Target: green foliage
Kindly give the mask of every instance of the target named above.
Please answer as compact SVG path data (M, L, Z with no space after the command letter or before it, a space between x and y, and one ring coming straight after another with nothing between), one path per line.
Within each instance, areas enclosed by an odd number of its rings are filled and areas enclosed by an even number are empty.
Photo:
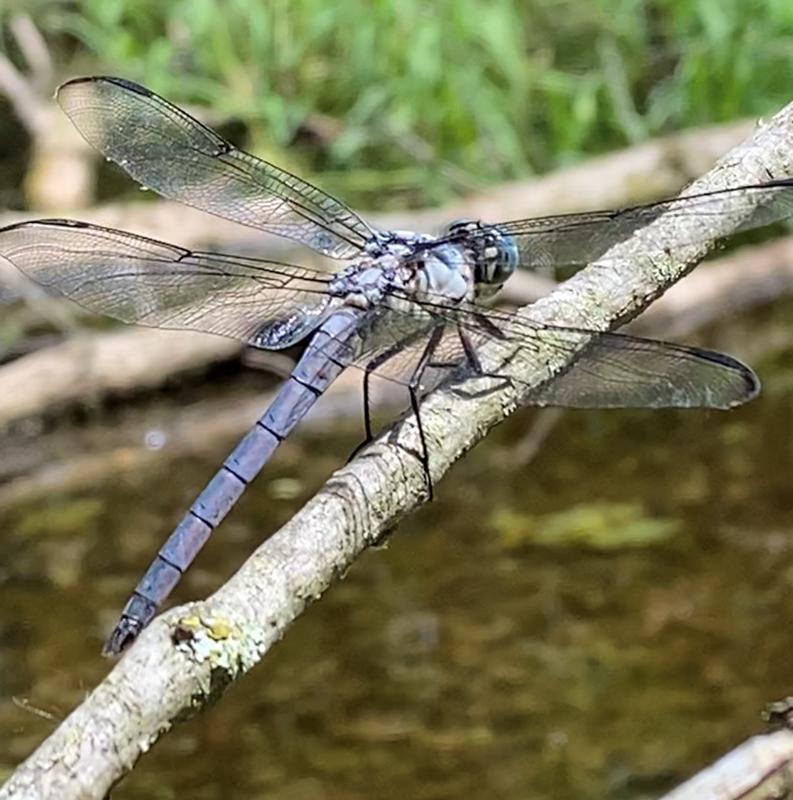
M73 72L102 70L136 79L179 102L210 106L214 114L246 123L249 148L283 162L302 156L305 163L296 167L324 172L323 183L354 201L381 206L390 202L423 204L442 200L452 192L536 172L669 130L746 115L767 115L789 98L793 67L793 4L788 0L446 0L430 3L418 0L276 0L66 0L33 4L38 23L50 34L65 33L80 42L70 67Z
M56 536L70 537L76 536L85 531L85 527L96 522L102 511L103 505L100 500L92 498L84 499L67 499L50 503L42 506L27 515L15 528L16 534L23 537Z
M562 546L607 551L631 547L645 547L665 541L677 533L679 526L674 520L647 516L640 504L599 502L578 505L562 511L539 516L519 513L504 509L495 512L490 521L497 532L502 543L508 547L518 547L527 545Z

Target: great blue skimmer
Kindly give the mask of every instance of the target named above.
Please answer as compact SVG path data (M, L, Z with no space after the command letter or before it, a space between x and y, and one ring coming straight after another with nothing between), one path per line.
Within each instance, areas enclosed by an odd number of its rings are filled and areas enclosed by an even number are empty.
M623 209L488 224L472 221L453 222L440 236L376 229L345 205L302 179L240 150L183 111L143 87L116 77L72 79L58 90L58 102L87 141L141 184L164 196L260 230L296 240L327 257L347 262L335 274L265 259L195 251L118 230L62 219L25 222L0 229L0 254L35 281L88 308L129 323L168 328L187 328L233 337L253 347L279 350L308 338L303 355L267 410L232 452L174 530L135 589L105 647L105 653L117 654L138 636L215 529L280 444L344 368L363 368L366 440L373 438L368 404L372 374L403 377L418 425L425 473L429 476L419 410L420 397L455 367L475 375L496 374L479 359L481 345L530 356L544 346L569 355L570 365L532 393L531 404L573 407L732 407L754 397L760 386L752 370L730 356L702 349L617 334L539 324L524 316L488 308L486 304L518 266L556 265L577 267L595 260L616 244L663 215L707 220L727 206L745 230L785 218L793 212L793 181L779 180Z

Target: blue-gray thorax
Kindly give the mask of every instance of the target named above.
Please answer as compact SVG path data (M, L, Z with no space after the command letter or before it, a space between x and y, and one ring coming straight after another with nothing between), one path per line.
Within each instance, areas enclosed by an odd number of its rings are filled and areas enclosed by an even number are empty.
M451 306L474 299L476 291L473 266L464 249L455 244L441 243L433 247L425 246L434 241L434 237L409 232L393 231L379 235L370 248L371 254L340 271L330 282L328 288L330 294L342 300L346 305L366 309L382 305L405 312L419 312L419 305L435 306L440 305Z
M403 313L405 322L412 316L416 325L422 317L425 322L439 307L452 308L466 302L487 300L496 294L517 266L519 254L514 239L478 222L460 221L450 226L447 235L439 238L428 235L402 231L379 232L367 246L365 255L333 275L328 282L326 294L319 302L294 309L287 315L263 325L249 340L252 345L269 349L288 347L315 331L330 315L344 308L362 312L389 309Z

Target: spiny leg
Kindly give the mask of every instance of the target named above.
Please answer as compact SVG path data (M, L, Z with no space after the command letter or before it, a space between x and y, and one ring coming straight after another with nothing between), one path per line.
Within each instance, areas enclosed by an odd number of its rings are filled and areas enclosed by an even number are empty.
M429 500L433 499L434 495L429 465L429 453L420 413L419 393L422 376L428 367L442 369L457 366L459 361L433 361L432 359L443 336L445 326L440 325L433 330L411 378L408 387L412 411L416 419L421 449L420 459L427 483ZM485 371L468 333L462 326L457 325L457 331L465 356L466 361L474 374L478 377L489 377L501 379L507 384L511 384L511 377ZM477 318L483 329L494 338L502 339L506 338L502 331L495 326L485 317Z
M425 435L419 412L419 398L418 391L421 379L426 368L434 365L431 359L443 335L444 325L433 328L407 387L412 411L416 418L421 450L418 455L427 483L429 500L433 499L434 494L429 469L429 458ZM366 439L353 450L350 460L364 447L372 441L373 437L371 426L369 381L372 374L392 358L399 355L419 337L413 334L395 343L368 362L364 370L364 412Z
M432 502L434 494L429 465L429 454L419 408L419 391L421 379L427 367L431 365L431 360L442 338L445 327L441 325L433 329L408 385L411 408L416 420L421 450L419 458L425 475L428 491L428 500Z
M464 351L466 359L473 372L478 376L482 376L484 371L481 362L473 344L470 340L467 332L460 326L457 326L457 333Z
M512 385L512 380L509 376L498 373L494 373L485 371L480 360L475 347L471 340L468 331L458 324L457 329L458 336L464 351L467 362L472 371L477 377L492 378L503 380L505 385ZM476 319L481 324L483 328L489 335L502 340L506 338L503 332L490 321L486 317L477 315Z
M364 372L363 383L363 405L365 434L364 441L355 449L357 450L371 442L373 438L371 419L370 380L372 372L378 367L381 362L377 359L374 359L367 364ZM390 356L390 353L385 354Z
M432 331L408 385L411 408L416 420L421 450L419 457L426 479L429 501L433 499L434 493L429 466L429 453L425 434L420 414L420 402L419 395L421 378L428 367L442 369L458 366L459 361L433 361L432 359L443 336L445 326L441 325L432 330ZM507 384L511 383L509 376L486 372L482 365L474 345L471 341L467 332L462 326L458 325L457 331L468 365L477 377L490 377L502 379ZM499 339L505 339L504 333L483 316L479 323L489 335Z
M396 342L370 360L364 367L363 388L363 402L365 437L354 449L349 457L348 462L354 458L360 451L373 441L374 437L372 430L371 413L370 380L373 373L392 358L398 355L416 339L414 334Z

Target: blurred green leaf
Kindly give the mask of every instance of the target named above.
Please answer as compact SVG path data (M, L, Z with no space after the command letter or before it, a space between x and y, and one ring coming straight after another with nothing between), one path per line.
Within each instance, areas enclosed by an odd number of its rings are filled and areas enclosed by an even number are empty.
M496 512L491 518L491 525L496 531L503 545L510 548L528 545L585 547L605 551L633 547L645 547L667 540L678 532L679 524L674 520L647 516L640 504L604 502L578 505L555 513L537 516L519 513L505 509Z
M86 534L86 527L92 526L98 519L103 509L103 504L101 500L93 498L78 498L60 502L53 502L42 506L37 510L29 511L23 520L19 522L15 529L17 534L22 537L57 536L69 537Z
M60 0L25 4L12 0L0 21L24 6L72 62L69 72L104 71L141 81L178 103L211 106L213 116L244 122L249 135L247 146L302 171L334 172L334 189L356 204L382 206L440 202L468 188L548 170L588 154L601 152L668 131L737 117L767 115L789 99L793 59L793 4L786 0L556 0L441 0L431 4L418 0L339 0L331 5L321 0L194 0ZM355 172L403 174L409 181L396 195L373 188ZM310 121L318 115L334 120L334 134L315 135ZM414 143L424 143L419 157Z

